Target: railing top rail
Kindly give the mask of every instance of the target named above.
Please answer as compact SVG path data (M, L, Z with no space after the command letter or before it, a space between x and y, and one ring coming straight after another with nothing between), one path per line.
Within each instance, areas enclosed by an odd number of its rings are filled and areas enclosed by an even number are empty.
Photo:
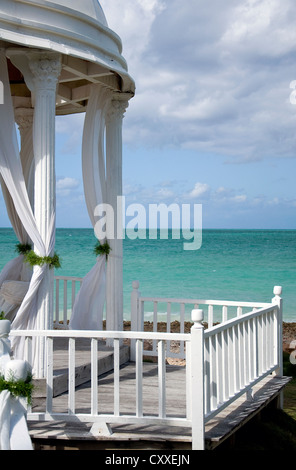
M186 333L170 333L160 332L116 331L99 331L81 330L83 331L75 330L11 330L10 335L15 336L37 337L37 336L54 338L56 337L73 338L106 339L104 338L117 339L138 339L143 340L148 339L152 340L175 341L190 341L190 334Z
M83 279L82 277L64 276L54 276L55 280L61 280L78 281L82 281Z
M210 305L224 306L243 307L249 307L254 308L252 307L264 308L272 305L272 303L262 302L243 302L239 301L217 300L199 299L177 298L155 297L148 297L140 296L139 299L140 301L149 302L177 303L195 304Z
M271 312L280 308L276 305L272 304L268 306L257 310L237 317L235 317L224 322L216 325L212 327L205 330L205 337L208 337L218 333L225 330L230 327L243 323L253 318L255 318L265 313Z

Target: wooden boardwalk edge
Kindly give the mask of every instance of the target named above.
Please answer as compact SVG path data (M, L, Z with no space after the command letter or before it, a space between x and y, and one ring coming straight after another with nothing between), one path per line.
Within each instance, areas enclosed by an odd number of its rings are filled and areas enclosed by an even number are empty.
M252 419L273 401L277 398L283 389L292 378L289 377L272 376L274 377L268 379L265 384L254 393L254 399L249 401L246 400L238 406L232 405L220 414L216 424L209 422L206 428L205 440L206 440L206 449L213 449L235 433Z

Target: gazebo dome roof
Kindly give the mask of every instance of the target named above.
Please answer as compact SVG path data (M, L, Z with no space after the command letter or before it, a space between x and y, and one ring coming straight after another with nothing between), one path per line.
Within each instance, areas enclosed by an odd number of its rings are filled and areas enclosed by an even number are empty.
M58 52L62 55L62 72L60 82L62 84L59 103L57 109L57 114L68 114L74 112L84 111L88 96L87 84L96 82L101 83L116 92L134 94L135 86L133 79L129 76L127 64L122 54L122 43L118 35L109 28L102 8L98 0L1 0L0 11L0 47L7 49L7 57L11 60L10 69L10 78L14 88L13 96L27 96L27 91L19 86L21 80L12 64L18 66L15 56L19 55L24 56L31 50Z
M98 1L99 0L71 0L69 3L69 0L51 0L51 3L65 7L69 7L74 10L78 12L86 15L96 20L100 23L107 27L108 27L107 21L102 8Z

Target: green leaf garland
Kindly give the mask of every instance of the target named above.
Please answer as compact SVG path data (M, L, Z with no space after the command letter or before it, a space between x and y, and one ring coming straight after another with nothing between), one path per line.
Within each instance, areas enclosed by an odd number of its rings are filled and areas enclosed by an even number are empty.
M32 380L32 375L28 373L27 380L22 380L14 381L13 379L8 381L0 374L0 393L5 390L7 390L15 397L23 397L27 399L27 402L30 406L32 403L32 395L34 387Z
M16 245L16 251L21 255L26 255L30 250L31 252L32 248L31 244L22 244L20 243Z
M24 261L30 265L32 267L36 265L41 266L45 265L43 264L48 264L50 269L51 268L55 268L57 269L61 267L60 260L58 254L55 253L52 257L48 256L42 257L37 255L32 249L32 248L31 244L22 244L20 243L16 245L16 250L20 255L24 255L25 260Z
M48 256L42 257L38 255L32 250L25 254L25 262L29 264L32 267L37 265L42 267L45 263L46 264L51 268L55 268L57 269L61 267L60 260L58 254L55 253L53 257Z
M109 255L111 250L110 246L106 240L106 242L102 244L98 241L94 249L94 252L96 256L97 256L105 255L107 260Z

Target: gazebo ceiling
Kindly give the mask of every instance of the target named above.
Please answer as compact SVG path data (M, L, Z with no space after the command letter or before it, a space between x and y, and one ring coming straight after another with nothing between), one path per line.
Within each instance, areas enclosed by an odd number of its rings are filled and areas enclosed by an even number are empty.
M107 70L100 65L72 57L62 55L62 71L60 77L57 91L56 114L62 115L85 112L90 92L90 85L93 83L98 83L118 93L122 93L122 82L121 77L117 73ZM22 74L12 63L8 58L8 64L9 78L11 86L11 91L15 107L32 107L31 97L31 93L26 85ZM8 54L14 54L14 51L20 52L20 49L11 48L7 50Z
M7 49L8 64L12 95L16 107L32 107L31 94L24 81L23 76L16 66L14 59L15 55L25 55L33 49L43 52L48 51L60 53L62 58L62 70L59 81L57 96L56 113L61 115L84 112L88 101L91 83L98 83L118 93L128 94L130 98L134 94L135 88L133 79L129 76L126 62L121 54L122 50L121 40L115 33L108 28L106 19L98 0L1 0L0 9L0 47Z

